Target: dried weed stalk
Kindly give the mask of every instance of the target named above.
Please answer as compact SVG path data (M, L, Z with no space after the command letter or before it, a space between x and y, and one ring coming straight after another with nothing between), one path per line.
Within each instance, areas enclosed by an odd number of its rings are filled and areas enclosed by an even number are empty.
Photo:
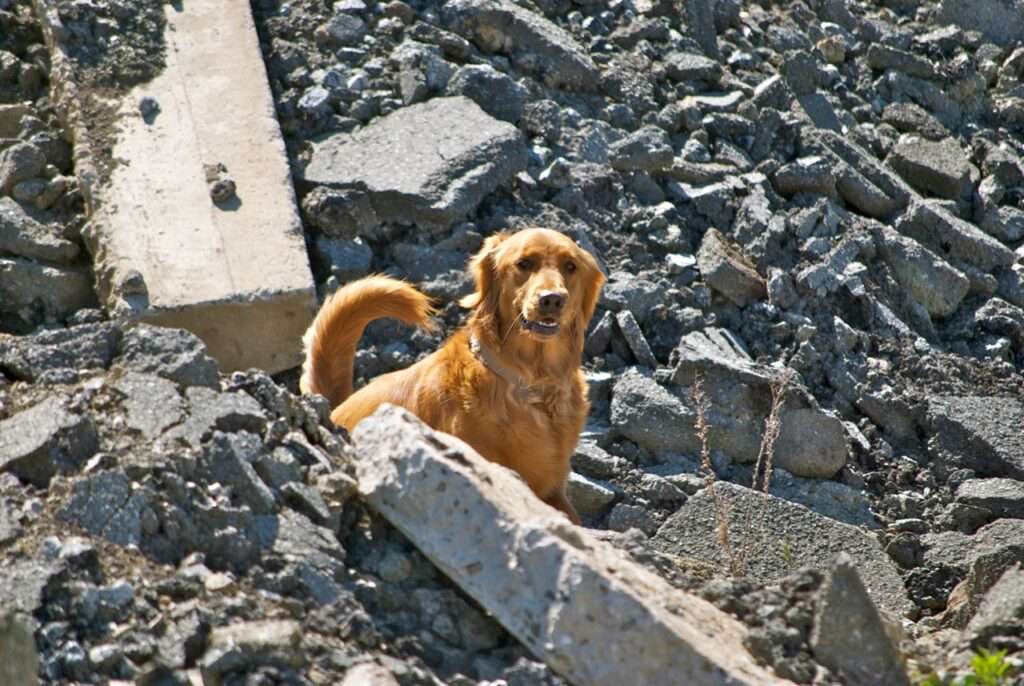
M703 377L698 373L695 377L691 392L696 410L695 428L701 444L701 467L705 474L705 483L711 494L713 501L718 543L724 554L730 573L734 576L738 576L743 572L734 553L730 538L730 514L725 495L717 487L717 481L710 455L709 426L706 415L708 403L703 384Z

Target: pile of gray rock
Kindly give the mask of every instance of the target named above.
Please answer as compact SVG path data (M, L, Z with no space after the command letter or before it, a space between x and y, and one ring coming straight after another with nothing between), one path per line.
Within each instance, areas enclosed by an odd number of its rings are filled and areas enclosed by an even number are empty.
M525 0L253 1L253 10L292 167L320 295L372 271L409 278L437 299L445 332L465 317L455 302L472 287L464 263L492 232L534 225L560 227L595 255L610 276L584 347L593 411L574 458L570 492L587 526L682 590L699 594L747 625L747 650L780 677L800 683L905 683L909 671L959 667L979 647L1023 650L1024 602L1019 589L1024 491L1024 382L1024 192L1023 6L1002 0L763 0ZM359 496L349 443L325 424L326 406L294 395L294 379L253 372L219 377L194 337L108 322L92 310L73 181L50 205L39 200L54 181L71 172L45 100L46 54L28 2L0 2L0 328L24 336L0 339L0 553L18 580L0 604L22 612L0 628L0 645L23 646L29 632L49 680L187 679L193 669L217 683L326 683L381 667L400 683L559 683L559 678L499 625ZM382 322L371 326L355 362L359 381L413 363L442 339ZM122 5L101 1L74 9L100 38ZM771 482L763 490L766 422L777 406ZM712 488L699 462L706 448L719 484ZM834 639L852 632L879 637L869 646ZM722 544L722 510L729 523L729 547Z

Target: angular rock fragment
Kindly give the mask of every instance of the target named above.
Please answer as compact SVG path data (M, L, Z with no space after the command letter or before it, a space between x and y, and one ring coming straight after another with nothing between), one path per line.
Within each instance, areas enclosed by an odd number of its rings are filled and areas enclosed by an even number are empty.
M987 39L999 45L1009 45L1024 38L1024 4L1018 0L973 0L967 4L960 0L942 0L937 19L942 22L953 24L963 29L980 31Z
M654 369L658 366L657 361L632 312L625 310L616 314L616 320L620 329L636 359L642 365Z
M122 335L116 367L144 373L152 373L175 382L183 387L198 386L212 388L218 386L218 372L217 363L207 355L206 346L197 336L186 330L165 328L141 324L131 328Z
M0 655L5 656L0 662L0 682L9 686L34 686L39 683L38 677L39 659L31 624L23 615L3 609L0 613Z
M669 78L681 82L700 81L715 84L720 80L723 71L721 66L718 62L698 54L682 52L677 52L670 55L665 62L665 71Z
M782 577L801 566L808 566L824 571L831 567L834 555L844 551L850 556L865 578L868 595L882 609L898 617L904 616L912 607L896 566L873 537L856 527L826 518L802 506L727 482L717 482L714 488L728 504L730 538L737 551L741 545L746 552L746 574L764 583ZM662 525L653 540L655 547L669 554L706 560L724 566L726 561L718 540L715 506L710 489L706 488L692 497Z
M0 198L0 253L5 252L22 257L46 261L58 264L71 264L79 254L79 245L55 235L56 231L34 220L11 198Z
M867 56L868 65L874 69L881 70L893 69L914 76L927 79L938 77L936 68L929 60L899 49L879 43L874 43L868 47Z
M431 431L402 409L385 406L355 430L360 488L372 506L383 514L437 565L536 655L574 683L616 683L627 679L647 684L707 683L712 684L773 684L781 682L757 666L740 643L743 632L737 622L706 602L670 588L660 578L626 560L609 546L570 526L552 509L542 504L514 474L481 458L459 440ZM611 630L618 637L613 646L605 638Z
M76 469L95 453L98 447L98 439L94 425L88 417L68 412L58 397L52 396L0 422L0 471L11 471L20 479L41 487L47 487L52 476L60 472L68 472Z
M830 165L827 160L821 157L813 156L798 159L791 163L784 165L772 175L772 182L776 191L782 195L789 196L799 193L808 193L832 197L836 196L835 180Z
M828 574L819 595L810 643L816 659L822 664L839 674L850 684L858 686L881 684L896 686L909 686L910 682L899 656L867 591L852 558L847 553L840 553Z
M957 308L969 291L970 283L966 276L926 248L886 227L881 227L876 235L880 254L893 270L897 280L928 312L930 316L941 319L950 316Z
M572 36L544 17L505 0L455 0L444 5L441 14L447 28L472 41L485 51L507 54L518 64L542 78L547 85L585 91L595 91L601 74L587 53L576 42Z
M930 435L941 436L942 440L931 447L940 454L947 454L956 459L959 465L975 470L979 476L1004 477L1024 480L1024 438L1017 429L1024 420L1024 408L1019 401L1008 397L956 396L934 396L929 399L926 417Z
M694 426L695 414L693 410L651 378L629 368L616 382L612 390L611 413L611 425L620 433L641 446L653 452L681 452L695 454L701 447Z
M93 289L93 275L88 268L50 266L24 259L0 257L0 315L6 313L21 315L23 320L30 321L38 317L46 321L61 321L77 310L97 306L96 294Z
M368 193L376 215L383 221L425 225L446 228L470 214L484 197L526 168L527 154L521 135L514 126L494 119L467 97L437 98L401 109L377 120L354 134L340 133L330 134L314 143L312 156L303 176L308 183L345 188L360 187ZM397 168L392 161L400 157L404 163Z
M916 201L897 221L896 228L899 232L921 242L939 255L972 265L984 271L992 271L999 267L1008 266L1014 262L1014 253L998 241L971 224L957 217L934 201Z
M950 138L939 141L932 141L908 136L895 145L885 162L896 171L912 186L924 193L952 200L968 197L979 180L979 171L969 161L967 156L956 141Z
M207 648L199 663L204 683L219 686L231 672L261 666L288 668L300 667L306 661L300 646L302 634L300 623L292 620L267 620L261 621L240 622L212 629Z
M49 375L74 371L75 375L91 370L100 370L108 368L116 353L121 336L121 329L110 323L86 324L71 328L42 331L31 336L0 339L0 369L11 378L31 382L35 382Z
M699 270L706 283L738 306L743 307L754 301L768 297L764 279L759 275L753 262L743 253L741 248L724 236L717 229L710 229L706 232L696 257Z
M969 479L960 484L956 491L956 500L969 505L985 509L992 513L994 518L1024 518L1024 482L1015 479L1003 478L986 478L984 479Z
M1019 563L1005 571L996 583L985 594L979 604L974 616L964 631L971 648L975 649L991 645L1000 637L1019 637L1024 629L1024 571Z
M609 154L611 166L620 171L659 171L672 166L674 155L671 142L665 131L655 126L647 126L610 145Z

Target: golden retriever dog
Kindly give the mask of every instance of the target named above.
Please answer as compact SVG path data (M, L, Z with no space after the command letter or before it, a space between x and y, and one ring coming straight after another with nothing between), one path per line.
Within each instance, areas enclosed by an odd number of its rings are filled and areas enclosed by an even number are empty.
M405 282L382 276L371 276L346 285L326 301L303 338L306 354L300 386L303 393L322 393L332 404L331 421L350 430L384 402L406 407L432 428L455 435L490 460L515 470L541 499L565 513L576 524L580 519L565 494L570 462L589 409L586 383L580 367L585 331L595 309L605 278L592 256L558 231L538 228L491 236L469 263L476 291L459 302L472 310L466 324L433 353L408 368L381 375L353 394L353 361L359 339L370 322L386 316L430 330L432 310L429 298Z

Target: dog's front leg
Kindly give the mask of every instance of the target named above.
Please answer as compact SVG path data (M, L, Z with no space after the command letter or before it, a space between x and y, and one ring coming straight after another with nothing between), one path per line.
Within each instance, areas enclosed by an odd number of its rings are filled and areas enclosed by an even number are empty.
M581 521L578 514L568 498L564 486L544 501L548 504L564 513L574 525L580 525Z

